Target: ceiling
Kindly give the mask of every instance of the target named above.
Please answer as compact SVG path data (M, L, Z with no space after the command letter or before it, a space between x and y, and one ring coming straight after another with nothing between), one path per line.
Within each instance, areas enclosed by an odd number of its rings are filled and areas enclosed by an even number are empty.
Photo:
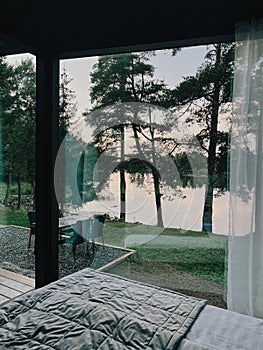
M106 1L105 3L93 0L92 2L76 0L71 2L43 0L7 0L1 4L0 19L0 54L4 55L25 52L29 52L33 54L54 55L60 58L88 56L88 55L145 49L152 49L205 44L220 41L234 40L235 23L253 18L263 17L263 5L261 1L250 0L243 4L239 0L219 1L213 3L207 0L199 1L190 0L186 1L129 1Z

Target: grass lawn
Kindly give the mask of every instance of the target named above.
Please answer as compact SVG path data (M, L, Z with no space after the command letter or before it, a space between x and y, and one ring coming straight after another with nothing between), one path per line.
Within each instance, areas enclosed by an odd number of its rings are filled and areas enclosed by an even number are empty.
M226 307L224 296L225 273L227 245L227 237L222 235L210 234L188 230L183 230L170 228L160 230L160 228L145 225L120 222L112 222L106 221L105 225L104 234L105 243L128 248L136 250L136 253L121 263L108 269L107 272L166 288L178 291L182 293L207 299L212 304L221 307Z
M225 263L224 265L225 255L225 251L222 249L201 249L171 248L169 249L160 247L155 249L144 246L136 249L138 260L138 264L148 263L148 268L152 262L152 267L151 267L153 274L156 264L158 263L158 268L162 265L169 265L174 269L183 271L219 283L223 285L224 281Z
M156 227L139 224L126 223L120 222L105 222L104 237L106 243L113 245L129 248L136 250L136 255L131 257L133 265L137 265L139 270L143 264L154 273L157 264L159 269L161 265L169 266L188 273L219 283L223 285L225 278L225 263L227 243L227 237L225 236L210 234L188 230L184 230L169 228L162 230Z
M25 227L29 227L29 223L27 213L24 209L19 210L15 209L11 209L11 208L0 205L0 225L13 225Z

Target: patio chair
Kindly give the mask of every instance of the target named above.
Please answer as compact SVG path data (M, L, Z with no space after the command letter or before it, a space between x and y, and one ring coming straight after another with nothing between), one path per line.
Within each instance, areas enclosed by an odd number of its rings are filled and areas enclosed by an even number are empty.
M90 257L90 250L89 252L90 241L91 239L92 248L92 252L94 256L95 250L95 238L102 237L103 249L104 247L103 226L105 219L105 215L93 215L95 217L79 220L71 227L72 235L69 237L64 239L64 243L68 243L72 244L72 249L74 265L76 261L76 253L77 245L84 243L86 244L86 251L87 257Z
M28 250L31 246L31 242L32 236L35 236L36 234L36 213L35 211L32 211L28 212L28 215L30 227L30 233L29 235ZM59 244L63 244L64 242L62 235L65 232L61 230L59 230ZM35 244L34 246L34 254L35 252Z
M31 246L31 240L32 236L35 236L36 234L36 213L35 211L32 211L28 212L28 215L30 227L30 233L29 235L28 250Z
M72 249L74 265L75 265L76 259L76 249L77 245L81 244L85 242L85 240L82 234L83 230L83 222L82 220L78 220L70 229L67 230L67 234L71 232L71 236L64 239L64 243L68 243L72 244ZM88 252L88 246L87 248L87 254Z

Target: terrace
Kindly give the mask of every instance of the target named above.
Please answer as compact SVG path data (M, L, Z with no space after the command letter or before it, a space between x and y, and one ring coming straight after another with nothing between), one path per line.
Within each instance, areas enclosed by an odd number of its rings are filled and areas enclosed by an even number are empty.
M35 283L34 279L28 277L5 269L0 268L0 304L1 304L14 298L22 294L31 290L35 288Z

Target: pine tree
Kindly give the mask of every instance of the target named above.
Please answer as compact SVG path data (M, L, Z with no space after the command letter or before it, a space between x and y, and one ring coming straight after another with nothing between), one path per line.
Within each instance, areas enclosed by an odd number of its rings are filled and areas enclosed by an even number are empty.
M152 53L133 53L117 55L103 56L99 58L98 63L94 65L91 75L92 86L91 91L92 111L111 106L115 106L119 103L145 102L157 105L161 103L165 84L153 79L154 73L154 67L149 62L149 57ZM120 164L125 162L124 148L125 142L125 134L128 127L124 120L120 120L118 113L106 114L104 120L101 113L99 116L100 120L93 117L97 114L93 114L85 113L89 123L94 126L99 125L110 126L115 131L108 140L109 143L118 141L120 144ZM158 226L163 226L161 203L160 177L154 166L154 157L153 160L152 173L154 180L155 195L158 218ZM118 168L120 176L120 218L125 220L126 212L126 192L125 171L124 167L120 166ZM145 135L138 123L132 123L132 128L139 153L139 142L138 134ZM152 138L151 143L154 144L154 129L153 127L148 129ZM134 120L138 119L135 115Z
M228 146L228 133L218 130L220 109L228 103L231 99L231 84L233 71L234 53L234 44L219 44L212 45L206 56L204 64L198 70L195 76L186 77L176 88L169 92L166 106L170 108L191 105L191 117L188 118L187 122L201 126L201 129L196 136L200 143L200 145L207 155L207 179L203 212L202 226L202 230L208 232L212 232L212 221L213 207L214 187L226 188L227 168L227 162L222 163L222 158L226 159L226 155ZM224 173L224 181L220 183L218 177L220 173Z

